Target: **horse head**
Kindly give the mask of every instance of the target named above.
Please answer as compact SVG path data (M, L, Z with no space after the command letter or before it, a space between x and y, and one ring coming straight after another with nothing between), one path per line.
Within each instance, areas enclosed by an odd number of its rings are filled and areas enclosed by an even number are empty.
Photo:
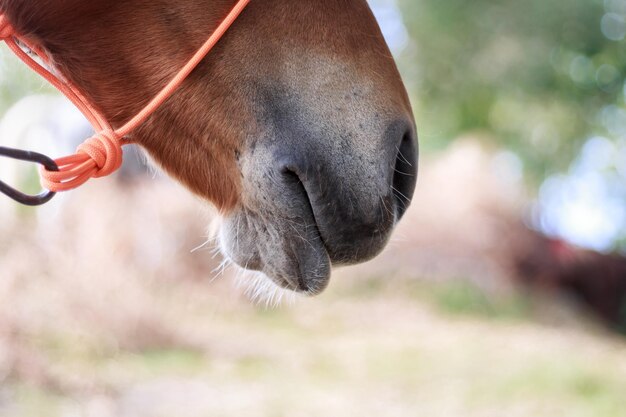
M130 139L142 146L163 169L197 195L217 206L223 219L218 235L222 252L241 267L262 272L281 287L309 294L321 293L329 281L332 266L358 263L372 258L385 247L393 228L407 209L413 194L417 173L416 128L407 94L389 49L365 0L253 0L223 39L180 88ZM0 0L0 7L19 33L44 50L58 72L76 84L116 127L133 117L176 73L235 3L231 0Z

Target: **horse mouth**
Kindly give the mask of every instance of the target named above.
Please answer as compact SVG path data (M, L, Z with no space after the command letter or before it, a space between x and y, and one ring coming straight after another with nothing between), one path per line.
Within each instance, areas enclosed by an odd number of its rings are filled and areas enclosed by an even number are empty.
M328 286L333 266L346 265L367 261L380 253L385 246L396 222L396 217L389 214L383 205L391 203L382 200L373 224L354 223L337 226L336 220L348 219L354 213L341 213L334 211L335 216L329 216L327 209L331 203L318 201L320 197L306 189L298 174L284 169L281 175L283 187L279 188L281 198L266 197L265 201L267 205L257 204L254 209L242 206L225 218L220 231L220 245L223 253L232 261L244 269L261 272L280 288L309 296L319 295ZM394 199L390 194L388 200Z
M245 270L261 272L278 287L308 296L315 296L324 291L330 280L332 262L305 193L299 193L301 198L287 198L284 202L295 210L282 213L274 209L241 207L224 219L220 232L219 240L222 251L226 257Z
M318 295L329 285L332 266L350 265L368 261L380 253L387 244L393 230L409 203L413 193L417 171L415 144L411 136L407 134L398 147L385 161L391 160L394 164L377 164L375 160L359 169L346 170L339 164L321 164L313 166L288 155L272 152L252 158L251 167L243 166L243 171L251 173L246 178L242 195L246 196L235 210L224 218L219 236L220 246L226 257L244 269L261 272L281 288L308 295ZM369 181L355 181L361 177L367 177Z

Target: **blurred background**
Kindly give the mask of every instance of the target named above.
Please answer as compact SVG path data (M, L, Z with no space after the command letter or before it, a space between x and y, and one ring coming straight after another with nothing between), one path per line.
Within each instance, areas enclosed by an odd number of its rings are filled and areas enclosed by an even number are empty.
M0 198L0 416L102 417L291 416L623 416L626 403L626 0L472 0L371 0L411 94L420 133L422 155L420 179L412 207L386 252L369 264L337 271L326 294L273 307L253 302L237 284L236 271L220 268L221 260L207 236L213 213L178 185L145 164L139 151L129 151L125 168L113 179L96 181L37 210L22 208ZM91 132L79 113L2 49L0 55L0 144L57 155L69 153ZM0 160L0 179L36 191L38 175L28 166Z

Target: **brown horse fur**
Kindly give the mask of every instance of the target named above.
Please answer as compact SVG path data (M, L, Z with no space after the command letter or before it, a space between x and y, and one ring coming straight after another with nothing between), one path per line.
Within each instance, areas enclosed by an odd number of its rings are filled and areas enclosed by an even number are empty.
M304 280L315 281L315 291L323 290L330 272L330 263L352 263L369 259L382 249L402 211L391 207L408 205L415 185L416 164L408 162L394 175L400 140L407 145L403 158L415 162L415 127L408 97L394 62L365 0L253 0L223 39L170 100L129 138L140 145L169 173L195 193L218 206L228 224L221 231L223 252L241 266L262 271L283 287L305 289ZM116 128L132 117L166 84L216 27L235 2L225 0L0 0L0 10L7 15L18 33L47 51L58 73L76 83ZM287 160L283 168L260 174L288 144L292 147L291 160L301 159L302 173ZM289 176L290 171L301 180L312 206L306 202Z
M157 1L149 0L137 1L29 0L5 0L1 6L18 32L37 44L42 45L54 60L60 73L75 82L104 113L116 128L139 111L165 84L204 40L230 5L231 1L210 1L210 7L198 2ZM236 97L236 89L224 92L223 76L207 82L202 75L211 72L201 67L174 98L170 100L132 139L146 147L170 174L174 175L193 191L207 198L223 209L233 208L237 200L239 185L233 156L237 148L232 126L243 125L241 118L245 104ZM203 98L208 103L220 103L212 106L202 107L190 104ZM231 95L230 100L217 101L220 96Z

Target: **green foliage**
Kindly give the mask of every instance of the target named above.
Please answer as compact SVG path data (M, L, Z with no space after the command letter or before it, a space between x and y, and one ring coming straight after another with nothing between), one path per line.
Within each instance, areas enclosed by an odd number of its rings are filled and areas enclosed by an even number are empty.
M55 89L13 56L13 54L4 44L0 46L0 115L4 114L9 107L22 98L34 93L57 93Z
M586 139L595 134L614 134L607 125L606 116L610 109L622 108L624 103L624 72L626 68L626 40L609 40L602 31L602 19L608 11L623 17L626 13L626 3L621 0L530 0L522 2L514 0L398 0L413 43L404 53L401 64L417 99L417 116L425 121L420 123L422 144L426 149L441 148L459 135L469 131L481 131L501 145L514 151L524 160L528 176L537 184L551 174L567 168Z

